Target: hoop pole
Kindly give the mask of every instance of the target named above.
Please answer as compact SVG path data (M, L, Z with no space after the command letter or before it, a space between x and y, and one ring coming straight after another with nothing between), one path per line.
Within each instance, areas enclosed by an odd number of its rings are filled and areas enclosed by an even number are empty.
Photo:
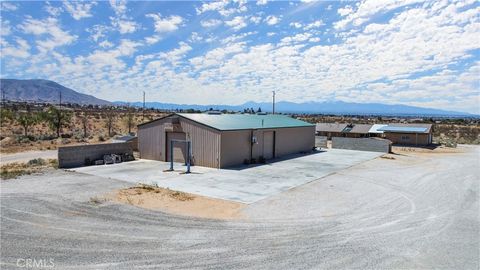
M190 173L190 169L191 157L190 159L191 153L191 142L189 141L187 141L187 162L186 160L187 164L187 169L186 173Z

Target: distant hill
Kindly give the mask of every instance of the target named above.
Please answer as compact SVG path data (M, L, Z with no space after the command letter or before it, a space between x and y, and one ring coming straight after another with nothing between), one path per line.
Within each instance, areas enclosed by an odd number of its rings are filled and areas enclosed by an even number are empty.
M88 104L95 105L105 105L112 104L108 101L99 99L91 95L83 94L61 85L53 81L37 79L27 80L5 79L0 79L0 88L2 95L5 95L5 99L15 101L30 101L50 103L59 103L59 93L62 92L62 102L80 104L84 105Z
M324 102L315 102L301 103L285 102L276 102L276 111L288 113L317 113L343 115L380 115L403 116L451 116L466 117L476 116L467 113L411 106L403 105L391 105L375 103L349 103L340 101ZM234 106L228 105L212 105L182 104L147 102L145 107L158 109L171 110L180 109L184 110L189 109L202 110L202 111L211 109L219 110L242 111L247 108L252 108L256 111L259 107L264 112L272 112L272 103L263 103L249 102L239 105ZM142 102L134 102L129 105L141 107ZM127 104L124 102L113 102L117 104Z

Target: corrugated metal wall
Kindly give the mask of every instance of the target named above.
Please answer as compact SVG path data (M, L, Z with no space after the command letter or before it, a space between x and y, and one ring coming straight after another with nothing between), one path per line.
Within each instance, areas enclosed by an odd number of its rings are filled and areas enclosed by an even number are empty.
M175 132L183 132L186 134L186 138L192 142L192 150L193 164L196 165L216 168L220 168L220 133L214 129L201 125L189 120L180 117L180 129L175 128ZM148 159L166 161L165 151L166 147L165 136L166 132L165 128L171 126L169 117L165 118L139 127L138 132L140 157L144 159Z
M220 132L208 127L201 125L189 120L181 118L180 123L182 127L183 132L185 132L188 140L192 141L192 148L193 164L196 165L216 168L220 168Z
M138 127L138 146L141 159L161 160L165 160L164 153L165 149L164 132L163 121L157 121Z

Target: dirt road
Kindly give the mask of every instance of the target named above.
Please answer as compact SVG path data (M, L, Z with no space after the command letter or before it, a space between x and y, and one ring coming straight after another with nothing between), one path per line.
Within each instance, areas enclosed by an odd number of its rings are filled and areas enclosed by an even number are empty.
M45 151L32 151L22 152L11 154L0 154L0 165L3 165L8 163L17 162L27 162L30 160L38 158L47 159L57 159L57 155L58 151L56 150L47 150Z
M241 221L221 221L177 216L110 202L98 204L90 202L90 198L131 184L115 180L71 172L57 171L40 176L36 175L2 182L1 197L1 269L13 269L25 259L52 260L55 269L127 269L140 268L163 269L410 269L479 269L479 178L480 174L479 163L480 147L469 147L465 153L426 155L402 155L393 160L378 158L250 205L243 211L247 218Z

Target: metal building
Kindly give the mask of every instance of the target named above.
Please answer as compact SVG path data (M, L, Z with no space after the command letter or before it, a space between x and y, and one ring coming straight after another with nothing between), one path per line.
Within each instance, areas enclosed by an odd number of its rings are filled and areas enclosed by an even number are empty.
M217 168L231 167L245 162L266 160L283 156L290 154L311 151L315 143L315 125L283 115L219 114L191 114L177 113L139 125L138 126L139 149L141 158L164 161L170 161L170 140L186 140L191 142L192 164L196 165ZM175 162L185 162L187 150L185 144L178 143L174 145L173 154Z

